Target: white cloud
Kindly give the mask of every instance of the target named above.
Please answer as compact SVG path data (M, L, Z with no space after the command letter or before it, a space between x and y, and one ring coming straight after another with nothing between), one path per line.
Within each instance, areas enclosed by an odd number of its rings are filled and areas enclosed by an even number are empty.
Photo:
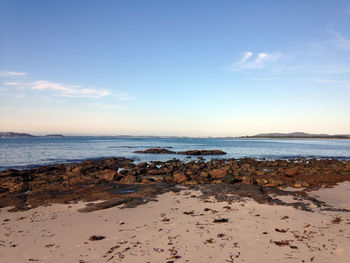
M127 93L116 93L112 94L110 91L93 88L87 88L77 85L73 85L54 82L43 80L33 81L25 80L23 81L16 79L13 81L7 81L2 83L3 86L10 86L18 90L27 89L35 90L40 91L49 91L51 96L55 96L73 98L100 98L108 96L114 96L119 100L126 101L135 100ZM4 76L11 77L25 76L28 74L24 72L0 71L0 76ZM0 91L2 90L6 91L10 88L0 87ZM19 96L22 97L22 94Z
M282 57L282 53L259 53L254 60L250 60L250 59L253 55L253 53L249 51L248 51L243 54L242 59L235 63L231 65L232 66L228 69L231 71L237 71L253 69L261 69L267 66L276 62Z
M107 96L112 94L108 91L104 90L100 90L89 88L83 88L79 86L75 85L68 85L57 83L47 81L39 80L41 81L36 81L31 83L32 87L32 89L37 90L50 90L55 91L57 96L70 97L93 97L97 98Z
M237 63L237 64L241 64L243 63L250 58L253 54L253 53L249 51L245 51L247 52L244 52L242 59L238 62Z
M21 82L9 81L11 82L5 82L4 85L9 86L23 86L28 85L28 84Z
M25 76L29 74L25 72L21 72L7 71L0 71L0 76L3 77L16 77Z
M333 41L335 45L344 50L349 51L350 51L350 39L349 39L345 37L339 33L331 30L327 31L336 38Z
M84 88L80 86L76 85L70 85L41 80L37 81L31 82L6 82L5 85L10 86L15 86L19 87L28 86L34 90L38 90L42 91L46 90L53 91L55 96L68 97L74 98L75 97L99 98L111 95L111 92L105 90L101 90L90 88Z

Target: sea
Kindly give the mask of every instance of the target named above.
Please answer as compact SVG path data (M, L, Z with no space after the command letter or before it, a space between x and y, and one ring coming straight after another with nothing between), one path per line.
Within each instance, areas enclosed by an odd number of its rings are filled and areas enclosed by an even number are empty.
M205 156L204 159L219 158L242 158L269 159L320 158L334 158L350 160L350 140L322 139L263 139L241 138L185 138L145 137L107 137L70 136L57 138L41 137L13 138L0 138L0 170L5 170L9 168L18 169L25 169L61 163L69 163L100 159L111 157L124 157L133 159L135 163L140 162L163 161L170 160L175 158L181 160L187 161L196 160L196 155L190 158L185 156L174 154L140 154L134 153L134 151L157 147L166 148L173 151L178 151L198 149L219 149L224 151L228 154L220 156Z

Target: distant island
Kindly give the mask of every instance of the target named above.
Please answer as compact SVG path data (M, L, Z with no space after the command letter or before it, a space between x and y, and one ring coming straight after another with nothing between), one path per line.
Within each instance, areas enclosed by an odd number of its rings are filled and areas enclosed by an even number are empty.
M55 138L64 137L63 135L59 134L52 134L41 136L36 136L26 133L7 132L0 132L0 138L18 138L35 137L44 137Z
M249 136L241 137L242 138L279 138L286 139L290 138L295 139L293 138L304 139L350 139L350 134L329 135L327 134L312 134L301 132L293 132L291 133L268 133L258 134L253 136Z

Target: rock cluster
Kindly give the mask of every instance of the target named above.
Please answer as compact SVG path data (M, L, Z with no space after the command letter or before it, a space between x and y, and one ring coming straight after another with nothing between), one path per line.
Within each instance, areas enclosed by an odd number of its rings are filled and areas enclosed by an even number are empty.
M81 200L87 201L98 200L108 200L112 198L114 202L102 204L104 208L127 202L129 206L137 205L153 198L155 194L171 189L174 190L176 184L210 186L210 188L230 186L252 186L280 188L288 187L305 188L317 187L323 185L331 185L344 181L350 181L350 162L337 159L329 159L319 160L315 159L269 160L259 160L247 158L241 159L213 159L207 162L202 159L185 162L175 159L163 162L157 161L149 163L143 162L136 164L131 159L121 158L109 158L104 160L86 161L81 163L52 165L28 170L19 170L9 169L0 173L0 208L6 206L13 206L17 209L26 209L51 202L69 202ZM223 192L222 187L217 192ZM120 196L115 200L116 195Z
M159 182L182 184L257 184L265 186L285 187L290 186L300 188L304 187L317 186L324 184L333 184L350 179L350 161L344 161L336 159L327 159L323 160L309 159L279 160L258 160L246 158L242 159L228 159L204 161L200 160L188 162L184 162L177 160L171 160L163 162L158 161L149 163L143 162L135 165L131 159L119 158L109 158L104 160L88 161L77 164L62 164L27 170L19 170L9 169L0 173L0 195L15 193L32 192L30 193L41 192L68 191L81 185L94 187L93 186L110 182L118 184L149 184Z
M182 151L178 152L178 154L187 155L223 155L227 153L221 150L189 150L187 151Z
M140 153L159 154L172 154L191 155L223 155L227 153L221 150L193 150L181 151L177 152L171 151L167 149L161 148L152 148L142 151L134 151L134 153Z

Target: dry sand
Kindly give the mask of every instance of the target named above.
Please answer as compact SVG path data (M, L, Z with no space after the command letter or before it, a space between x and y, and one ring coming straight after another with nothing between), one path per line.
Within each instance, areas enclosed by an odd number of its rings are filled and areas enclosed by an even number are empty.
M213 199L203 200L199 198L202 192L191 190L184 190L178 193L170 192L159 196L159 202L152 202L133 208L116 207L89 213L79 213L78 209L84 207L84 203L68 205L55 204L26 211L13 213L7 212L8 208L0 209L0 262L8 263L25 262L132 262L165 262L255 262L350 262L350 213L325 211L305 212L291 207L263 205L249 199L233 203L217 202ZM88 240L93 235L106 237L101 240L94 241ZM214 219L228 219L228 222L214 223ZM332 193L338 190L333 188Z

